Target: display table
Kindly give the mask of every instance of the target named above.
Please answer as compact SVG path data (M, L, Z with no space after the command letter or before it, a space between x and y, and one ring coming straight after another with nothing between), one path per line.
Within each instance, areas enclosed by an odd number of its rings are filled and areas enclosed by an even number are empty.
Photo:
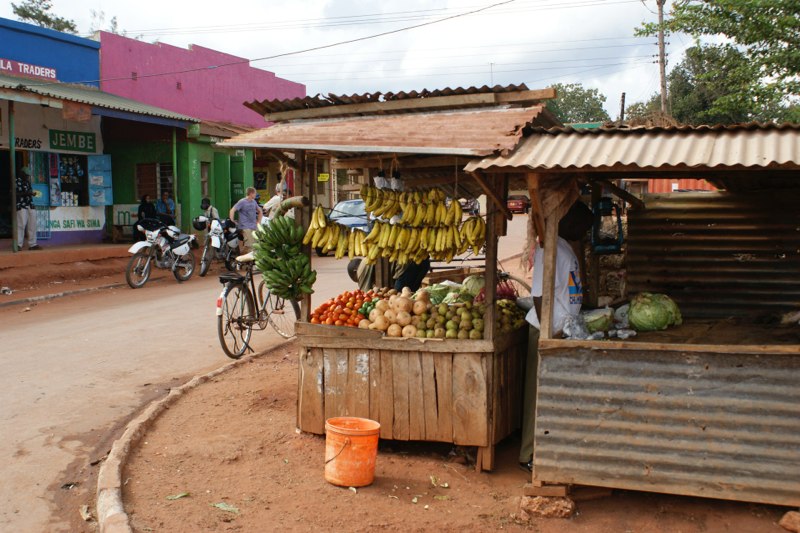
M477 470L492 470L494 461L494 445L520 426L525 358L527 347L527 327L493 341L481 340L396 339L383 337L377 331L302 323L297 323L297 334L301 346L298 395L298 428L318 435L324 433L325 420L332 417L347 416L370 418L381 423L380 437L384 439L449 442L458 445L478 447Z

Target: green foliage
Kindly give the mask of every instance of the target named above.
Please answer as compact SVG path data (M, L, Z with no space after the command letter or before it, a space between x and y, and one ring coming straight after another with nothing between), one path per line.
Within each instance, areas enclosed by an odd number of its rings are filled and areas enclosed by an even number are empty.
M800 1L791 0L675 0L670 17L664 24L667 31L688 33L696 38L722 36L733 42L733 46L711 48L722 49L736 47L741 54L739 59L728 51L721 51L715 72L709 72L709 78L730 78L733 82L723 101L714 100L716 109L713 113L731 113L731 107L740 106L748 99L758 98L760 111L751 113L756 117L765 110L779 115L787 111L787 99L800 94ZM658 30L658 24L644 24L636 30L637 35L654 35ZM752 83L746 83L747 77L752 77ZM783 99L782 105L775 104Z
M14 13L21 21L31 23L45 28L49 28L54 30L72 34L78 34L77 26L74 21L51 14L52 4L51 0L24 0L19 4L11 3L12 9Z
M660 96L656 93L646 102L636 102L626 107L625 114L625 122L636 122L643 121L653 113L660 110Z
M611 120L603 106L607 98L596 89L586 89L580 84L555 84L551 86L556 90L557 98L547 102L547 108L564 124L571 123L598 122Z

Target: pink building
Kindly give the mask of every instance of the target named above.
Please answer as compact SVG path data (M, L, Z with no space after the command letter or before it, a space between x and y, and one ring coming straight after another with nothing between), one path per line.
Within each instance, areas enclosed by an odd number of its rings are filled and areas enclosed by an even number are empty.
M194 45L186 49L161 43L152 44L106 32L99 32L101 89L107 92L208 121L224 122L258 128L266 126L263 117L242 105L246 101L303 97L307 94L305 85L280 78L271 72L251 67L246 59ZM153 76L153 74L178 72L182 73ZM229 65L216 68L207 67Z

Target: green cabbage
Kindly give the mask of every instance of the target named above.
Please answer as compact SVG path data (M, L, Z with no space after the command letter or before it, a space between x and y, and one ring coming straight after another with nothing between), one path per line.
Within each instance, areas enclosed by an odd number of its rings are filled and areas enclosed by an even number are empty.
M485 284L485 278L481 275L470 275L463 280L462 286L462 290L470 294L473 298L478 295L480 291L484 288Z
M587 311L582 314L583 319L590 334L598 331L608 331L614 323L614 310L609 308Z
M662 294L653 294L644 292L637 295L631 300L628 318L630 325L634 330L641 331L651 331L662 330L672 325L679 325L683 322L679 309L673 300L666 295Z
M435 305L442 303L445 297L451 292L458 291L461 287L457 285L441 283L429 286L426 290L428 291L431 303Z

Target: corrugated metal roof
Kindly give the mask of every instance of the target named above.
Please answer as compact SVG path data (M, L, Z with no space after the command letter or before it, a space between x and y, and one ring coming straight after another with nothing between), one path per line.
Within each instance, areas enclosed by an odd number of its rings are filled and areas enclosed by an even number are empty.
M163 118L180 121L197 123L199 119L191 117L115 95L88 86L82 85L59 83L49 83L37 80L8 76L0 74L0 89L8 89L26 92L41 96L85 104L101 108Z
M313 109L337 105L356 104L436 97L441 96L451 96L472 94L512 92L529 90L525 84L518 85L498 86L490 87L448 88L433 90L423 89L419 91L401 92L395 93L389 92L385 93L377 92L348 95L338 95L330 94L284 100L267 100L247 102L244 105L262 115L273 113L305 109Z
M240 135L219 144L226 146L312 150L355 153L406 153L479 156L512 150L522 136L523 128L532 124L542 112L543 105L524 108L499 108L362 117L281 123L247 134Z
M217 136L218 137L231 137L256 130L257 129L249 126L241 125L225 122L203 120L200 125L200 130L201 134Z
M524 139L513 153L468 163L467 171L493 167L543 169L609 168L623 166L631 166L645 169L671 167L699 168L732 167L767 167L786 164L791 168L800 168L800 124L747 124L734 126L654 128L638 128L634 129L606 128L583 130L565 128L539 129Z
M800 478L796 475L800 458L800 387L796 387L800 369L800 359L785 352L771 353L769 347L757 346L754 354L741 345L741 353L716 353L710 350L646 349L633 343L624 348L618 343L598 344L597 350L573 346L567 341L559 341L563 346L541 348L537 390L534 459L536 478L545 482L581 484L795 506L800 505Z

